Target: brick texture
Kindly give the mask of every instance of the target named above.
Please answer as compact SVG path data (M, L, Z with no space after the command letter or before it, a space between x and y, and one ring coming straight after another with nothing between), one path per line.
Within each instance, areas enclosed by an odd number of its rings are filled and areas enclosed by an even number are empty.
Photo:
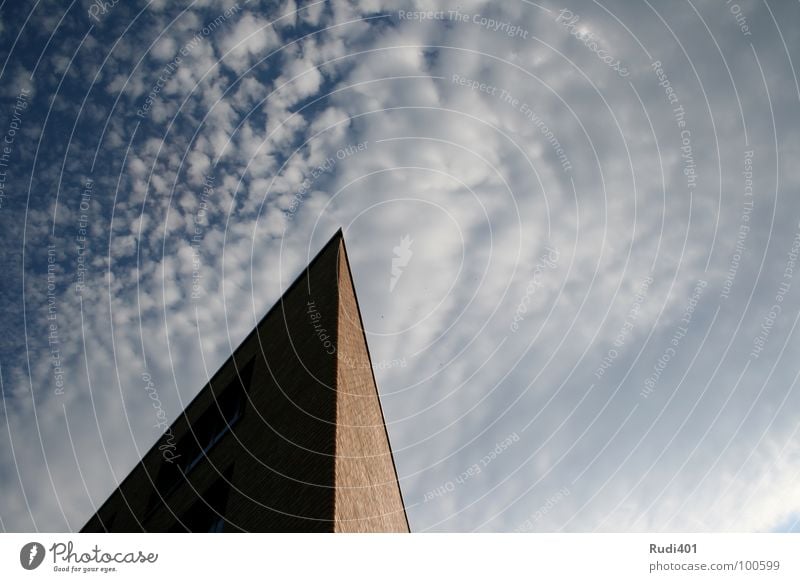
M155 444L83 528L86 532L118 531L204 531L210 521L219 520L223 531L284 532L409 531L371 368L341 233L336 234L173 424L170 431ZM162 450L201 433L202 420L209 410L221 410L226 387L247 385L246 403L241 414L188 472L164 485L164 477L175 473L175 463L166 462Z
M345 248L342 241L339 262L339 292L337 384L336 441L335 475L336 481L335 514L335 530L341 532L408 532L408 526L370 360Z

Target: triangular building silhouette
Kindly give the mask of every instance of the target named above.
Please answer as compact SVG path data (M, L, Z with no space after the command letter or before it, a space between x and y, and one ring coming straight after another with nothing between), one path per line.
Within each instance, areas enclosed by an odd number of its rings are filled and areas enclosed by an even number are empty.
M82 532L178 531L323 532L408 532L409 528L385 425L341 229L323 248L162 437L142 459L83 528Z

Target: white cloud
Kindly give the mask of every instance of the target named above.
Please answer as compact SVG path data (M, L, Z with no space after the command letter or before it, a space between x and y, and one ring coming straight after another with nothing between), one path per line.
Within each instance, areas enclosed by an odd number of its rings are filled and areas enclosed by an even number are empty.
M570 492L533 526L542 530L769 530L800 510L796 481L794 351L795 280L759 359L749 357L783 277L797 224L792 190L800 177L790 165L797 91L783 61L759 54L778 116L778 141L784 148L776 178L772 125L757 67L735 28L724 28L715 36L725 54L737 55L734 77L748 124L758 194L746 247L729 300L719 297L741 225L743 144L738 102L717 61L698 39L685 41L704 87L658 19L643 7L620 12L652 58L607 13L588 4L574 9L633 73L620 79L586 46L554 22L555 15L529 5L461 2L467 23L400 20L395 3L337 1L305 8L271 28L272 16L244 11L191 51L154 104L121 167L137 108L164 66L207 19L207 13L189 11L151 51L156 61L128 78L151 39L125 38L104 72L106 98L124 90L105 137L92 213L91 259L83 307L71 290L59 295L58 318L69 389L62 399L54 395L53 369L47 358L46 291L41 267L52 228L52 200L28 213L26 299L31 360L3 366L4 395L21 485L10 449L0 453L4 498L0 511L6 529L31 529L23 488L39 529L77 528L158 434L139 378L150 372L172 419L207 380L201 366L186 366L201 348L212 373L333 230L343 224L372 354L377 361L405 358L407 366L376 371L413 529L506 530L517 528L563 487ZM95 132L77 133L62 186L57 234L60 276L71 285L79 196L73 173L83 173L97 145ZM687 112L701 185L688 196L676 122L649 60L661 60ZM459 475L515 430L521 439L477 477L442 498L422 503L425 492ZM709 281L688 329L648 399L639 396L644 383L673 340L698 278ZM204 295L197 317L190 295L194 254L190 240L196 223L204 226L199 247ZM393 290L390 286L393 249L406 234L414 239L412 255ZM525 39L486 29L474 15L516 24L530 34ZM452 82L455 75L507 91L509 99ZM35 187L41 196L53 175L47 151ZM637 291L649 273L653 279L633 323L630 317ZM203 180L214 177L205 220L198 220ZM547 244L559 250L557 265L535 271ZM300 43L290 44L299 24L325 29ZM290 221L285 213L304 180L314 176ZM601 378L594 374L612 347L617 354ZM50 60L48 74L65 69L64 51ZM688 32L698 25L690 15L675 15ZM54 88L37 78L37 99L42 98ZM21 140L14 154L25 160L33 154ZM554 140L571 162L568 171L561 165ZM39 425L34 422L29 387L33 385ZM8 69L16 80L31 74L17 66ZM394 16L343 24L379 12ZM302 102L320 96L320 102L298 111ZM524 315L516 332L510 327L516 313ZM316 171L329 157L336 161L325 172ZM764 20L759 39L772 31Z

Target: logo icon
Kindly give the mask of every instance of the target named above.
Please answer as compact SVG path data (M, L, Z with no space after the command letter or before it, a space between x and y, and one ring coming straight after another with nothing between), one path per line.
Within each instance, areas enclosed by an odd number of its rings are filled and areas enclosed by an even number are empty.
M23 546L20 552L20 562L23 568L27 570L33 570L40 566L45 557L45 549L43 545L37 542L29 542Z
M392 259L392 263L390 285L390 291L392 293L403 272L403 268L408 265L413 254L410 247L414 242L407 233L400 240L399 245L393 248L394 256Z

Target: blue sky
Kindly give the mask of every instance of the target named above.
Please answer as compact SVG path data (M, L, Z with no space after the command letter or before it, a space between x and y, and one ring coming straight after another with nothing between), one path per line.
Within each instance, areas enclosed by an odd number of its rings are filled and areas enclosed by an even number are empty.
M797 320L800 315L800 213L798 165L800 87L794 66L800 58L797 4L772 2L598 3L319 1L76 2L1 3L0 8L0 236L2 247L0 373L4 430L0 431L0 529L76 531L160 434L145 380L151 377L167 418L173 420L336 228L343 226L410 523L414 531L796 531L800 465Z

